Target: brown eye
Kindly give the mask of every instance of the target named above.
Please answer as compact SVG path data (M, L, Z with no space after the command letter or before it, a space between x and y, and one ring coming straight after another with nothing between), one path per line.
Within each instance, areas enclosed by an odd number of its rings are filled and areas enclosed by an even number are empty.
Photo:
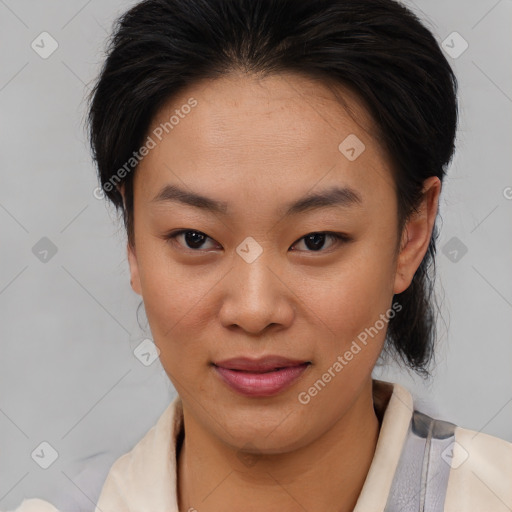
M200 249L204 249L204 245L207 240L213 240L205 234L199 231L195 230L183 230L185 229L168 234L165 238L187 249L196 250ZM178 241L181 237L181 242Z
M327 239L329 238L335 242L330 246L331 248L337 242L341 243L349 241L349 237L345 235L340 233L322 232L315 232L307 235L300 239L296 244L302 241L306 247L306 252L321 252L325 245Z

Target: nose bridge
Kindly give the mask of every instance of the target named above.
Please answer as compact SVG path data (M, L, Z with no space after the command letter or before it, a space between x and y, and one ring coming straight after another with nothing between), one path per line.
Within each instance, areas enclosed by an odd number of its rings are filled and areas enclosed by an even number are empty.
M286 298L286 288L278 277L279 273L275 258L269 249L258 248L252 240L239 245L233 261L233 267L229 273L229 289L224 301L221 312L222 321L226 326L236 324L248 331L258 332L271 323L283 324L289 322L292 309Z
M247 262L240 257L233 270L239 283L240 290L247 296L253 296L253 298L260 300L268 299L273 294L272 289L276 284L275 282L276 278L270 269L272 266L272 258L269 257L269 251L266 251L266 255L262 254L252 262Z

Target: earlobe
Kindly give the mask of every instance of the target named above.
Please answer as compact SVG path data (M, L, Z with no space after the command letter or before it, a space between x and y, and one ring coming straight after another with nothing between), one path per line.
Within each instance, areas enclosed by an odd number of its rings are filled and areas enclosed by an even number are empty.
M401 293L407 289L411 283L415 273L422 261L427 251L430 241L438 209L438 202L441 189L441 184L440 179L434 176L425 180L423 190L423 198L416 212L413 213L404 227L401 242L401 249L398 258L395 277L394 290L395 294Z
M134 292L142 296L140 278L138 264L135 247L130 245L129 241L127 244L127 252L130 271L130 284Z

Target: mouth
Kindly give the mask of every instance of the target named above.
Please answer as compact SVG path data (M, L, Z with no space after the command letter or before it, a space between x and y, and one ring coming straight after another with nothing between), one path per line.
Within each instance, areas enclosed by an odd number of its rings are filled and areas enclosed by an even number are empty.
M211 363L214 369L224 383L239 394L252 397L266 397L275 395L290 387L307 369L311 365L310 361L293 360L278 356L269 356L261 359L237 358Z

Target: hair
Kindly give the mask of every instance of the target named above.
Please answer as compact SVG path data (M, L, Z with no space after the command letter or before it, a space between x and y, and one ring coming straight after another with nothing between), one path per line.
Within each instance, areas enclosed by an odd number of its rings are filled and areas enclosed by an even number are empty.
M419 206L424 179L435 175L442 181L455 149L455 138L458 118L456 77L433 35L410 10L394 0L145 0L133 7L116 20L102 69L89 98L88 127L93 157L97 165L99 179L106 196L122 213L129 244L134 245L133 220L133 178L137 165L126 173L126 162L133 162L133 152L141 147L155 115L169 100L192 84L204 79L215 79L232 72L266 75L293 72L356 91L376 126L377 139L390 157L398 206L398 234ZM437 229L435 224L428 249L408 288L392 299L401 306L400 313L389 319L384 352L424 377L431 375L428 368L434 356L436 325L434 284ZM124 201L119 189L124 186Z

